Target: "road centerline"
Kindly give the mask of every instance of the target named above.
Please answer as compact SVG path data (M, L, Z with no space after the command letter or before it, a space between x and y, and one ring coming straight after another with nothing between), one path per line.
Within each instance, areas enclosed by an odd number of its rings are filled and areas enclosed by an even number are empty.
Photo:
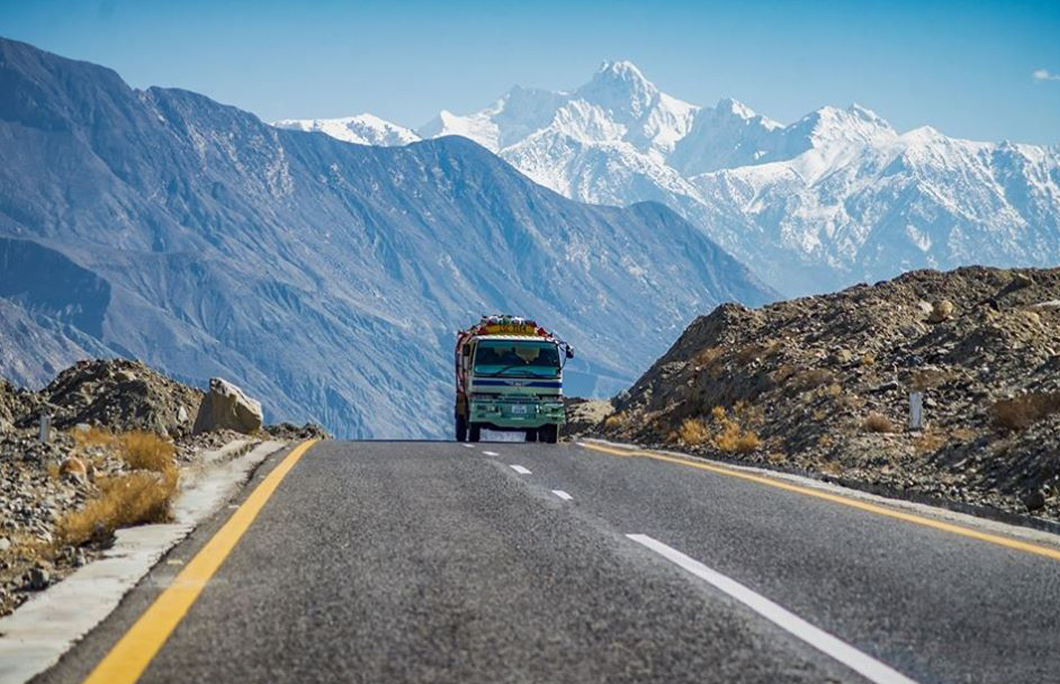
M139 678L191 607L203 589L242 537L288 473L300 459L318 440L312 439L299 444L270 472L223 525L116 643L82 683L85 684L132 684Z
M883 663L815 626L779 605L727 576L720 573L673 548L647 535L639 534L626 534L627 538L643 546L721 591L781 628L876 684L916 684L916 682Z

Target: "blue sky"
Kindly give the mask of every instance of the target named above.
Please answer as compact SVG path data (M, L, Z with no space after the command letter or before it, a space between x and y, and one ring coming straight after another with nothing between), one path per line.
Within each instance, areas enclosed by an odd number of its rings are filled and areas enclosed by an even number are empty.
M662 90L699 105L730 96L773 118L788 123L820 105L857 102L878 112L902 131L928 123L950 135L967 138L1060 144L1060 78L1050 78L1060 72L1060 2L728 2L467 2L459 0L383 2L149 1L0 0L0 33L64 55L112 66L133 86L180 86L251 111L264 119L343 116L367 111L415 127L443 108L462 113L482 108L514 84L569 90L587 80L603 59L632 59Z

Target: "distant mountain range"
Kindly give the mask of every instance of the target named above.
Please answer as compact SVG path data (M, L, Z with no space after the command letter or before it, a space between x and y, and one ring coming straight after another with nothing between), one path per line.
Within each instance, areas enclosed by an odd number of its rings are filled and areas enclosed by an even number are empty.
M462 116L446 111L416 131L368 118L351 134L329 120L279 123L322 131L341 139L378 144L404 144L417 139L459 134L487 147L537 182L578 201L626 205L647 200L661 201L682 214L787 296L823 292L860 281L880 281L912 268L949 268L966 264L1046 266L1060 264L1060 148L1007 143L994 144L953 139L927 126L901 134L873 112L855 104L845 109L824 107L787 126L760 115L735 100L724 99L711 108L695 106L663 93L630 62L607 62L585 86L568 93L515 87L485 110ZM400 129L400 137L384 133Z
M138 358L200 387L211 374L227 377L264 402L269 420L318 420L339 436L420 437L449 434L452 396L451 357L455 330L493 312L533 315L573 343L578 352L568 377L574 392L607 395L627 385L654 360L695 316L728 299L755 306L777 295L681 216L659 203L637 203L625 208L581 205L535 183L484 148L461 137L446 137L401 147L368 147L264 124L251 114L180 89L133 90L109 69L52 55L19 42L0 41L0 373L35 385L78 356L114 354ZM402 130L364 117L336 125L366 143L404 142Z

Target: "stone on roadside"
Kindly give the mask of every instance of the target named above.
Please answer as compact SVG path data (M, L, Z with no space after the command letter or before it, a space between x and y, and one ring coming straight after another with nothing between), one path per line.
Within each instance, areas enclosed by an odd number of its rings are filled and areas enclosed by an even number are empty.
M63 461L60 467L59 472L61 477L67 477L77 482L82 484L86 483L88 478L87 469L85 463L79 458L72 456Z
M948 300L942 300L934 303L932 311L928 319L928 323L940 323L951 318L954 310L954 304Z
M260 402L248 397L239 387L220 378L211 378L210 388L200 405L193 429L193 434L222 429L229 429L246 434L251 434L261 429L263 421L263 414Z

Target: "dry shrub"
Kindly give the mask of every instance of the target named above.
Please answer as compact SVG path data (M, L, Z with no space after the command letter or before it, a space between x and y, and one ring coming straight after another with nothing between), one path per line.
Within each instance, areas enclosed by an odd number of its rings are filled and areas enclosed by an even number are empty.
M842 388L840 384L833 382L825 387L823 392L826 396L835 397L839 397L842 393Z
M804 391L813 389L822 385L834 383L834 376L831 371L824 369L808 369L797 374L794 379L795 386L800 390Z
M90 541L102 542L108 540L117 529L134 525L163 522L169 519L171 501L176 493L179 475L176 463L174 446L157 435L147 432L130 432L116 436L102 431L81 431L85 438L82 444L115 447L133 472L97 479L100 495L88 501L83 508L66 515L58 524L59 538L66 543L78 545Z
M912 377L912 388L917 391L923 391L946 384L956 377L956 373L950 370L926 369L915 372Z
M693 358L695 364L701 366L707 366L712 364L723 354L723 349L721 346L705 347L698 352L697 352Z
M931 454L936 452L949 441L945 433L929 430L924 432L913 441L914 452L919 455Z
M736 442L735 449L738 453L747 453L752 452L759 448L762 443L760 438L752 431L744 431L739 437Z
M891 433L897 431L896 426L885 416L879 413L871 413L866 418L863 425L867 431L877 433Z
M707 426L701 418L686 418L682 423L678 435L681 441L685 444L692 446L697 446L705 443L710 440L710 432Z
M173 444L150 432L135 431L120 435L119 442L122 456L129 466L133 469L149 470L154 472L165 473L175 467L174 455L175 451Z
M607 417L604 422L605 428L619 428L625 425L628 419L626 412L620 411Z
M175 468L165 473L141 471L110 478L101 478L97 483L102 495L87 502L84 508L66 515L58 525L59 536L65 543L78 545L90 541L107 541L117 529L134 525L168 521L170 514L170 504L177 487L177 473Z
M1011 399L1003 400L994 403L990 408L990 412L994 426L1008 430L1021 430L1050 415L1060 412L1060 392L1045 393L1038 392Z
M876 356L871 353L866 353L861 357L860 361L861 365L866 367L874 365L876 361Z
M79 429L72 430L71 433L75 443L75 447L81 450L94 447L113 448L116 444L116 438L114 434L108 430L94 426L83 430Z
M797 368L790 364L782 364L771 374L771 379L774 384L778 386L784 384L797 373Z
M739 364L746 365L762 358L773 351L773 345L769 345L758 343L745 346L737 352L736 357Z
M724 452L748 453L757 449L761 446L761 440L749 426L761 422L760 412L746 402L740 401L735 404L731 416L726 411L723 406L715 406L712 410L712 424L714 428L710 436L710 440L717 449Z

